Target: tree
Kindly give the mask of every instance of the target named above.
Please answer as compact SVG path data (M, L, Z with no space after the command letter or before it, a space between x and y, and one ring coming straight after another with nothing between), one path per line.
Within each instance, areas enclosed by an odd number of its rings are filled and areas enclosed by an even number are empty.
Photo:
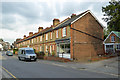
M107 22L107 27L109 31L120 31L120 1L118 1L120 0L116 1L115 0L108 3L110 4L104 7L102 7L102 12L106 13L103 15L106 16L102 19L106 22Z
M104 28L103 33L104 31L104 39L106 39L106 38L109 34L110 33L107 28Z

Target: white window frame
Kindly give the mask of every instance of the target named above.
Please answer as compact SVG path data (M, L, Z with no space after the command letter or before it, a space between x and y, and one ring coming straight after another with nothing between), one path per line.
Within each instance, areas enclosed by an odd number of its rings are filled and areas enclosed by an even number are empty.
M116 49L119 50L120 50L120 44L116 44Z
M32 42L33 44L33 40L32 38Z
M50 53L52 53L52 45L50 45Z
M50 32L50 39L52 39L52 32Z
M48 40L48 34L46 34L46 40Z
M56 38L58 38L58 30L56 30Z
M64 27L62 31L62 32L63 35L61 36L65 37L66 35L66 27Z
M40 46L40 51L42 51L42 46Z
M115 36L111 36L111 42L115 42Z
M40 37L40 41L42 41L42 34Z

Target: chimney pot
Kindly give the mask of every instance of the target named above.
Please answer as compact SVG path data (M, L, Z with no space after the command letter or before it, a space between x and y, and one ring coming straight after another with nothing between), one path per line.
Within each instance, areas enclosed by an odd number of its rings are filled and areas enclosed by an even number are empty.
M32 36L33 34L33 32L29 32L29 36Z
M76 16L76 14L72 14L71 17L72 18Z
M56 26L60 21L60 20L55 18L53 21L53 26Z
M24 40L26 37L26 35L24 35Z
M41 32L43 29L43 27L39 27L38 30L38 32Z

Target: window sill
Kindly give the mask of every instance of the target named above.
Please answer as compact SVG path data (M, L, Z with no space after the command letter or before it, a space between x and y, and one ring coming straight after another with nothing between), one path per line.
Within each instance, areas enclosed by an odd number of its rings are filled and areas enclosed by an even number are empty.
M116 41L112 41L110 42L114 42Z
M119 51L120 51L120 49L115 49Z
M62 36L62 38L65 38L67 36Z

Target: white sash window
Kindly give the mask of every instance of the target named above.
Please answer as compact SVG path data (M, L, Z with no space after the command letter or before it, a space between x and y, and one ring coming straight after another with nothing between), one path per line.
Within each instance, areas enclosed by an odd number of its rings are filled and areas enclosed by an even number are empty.
M62 33L64 38L66 35L66 27L64 27L62 32L64 33Z

